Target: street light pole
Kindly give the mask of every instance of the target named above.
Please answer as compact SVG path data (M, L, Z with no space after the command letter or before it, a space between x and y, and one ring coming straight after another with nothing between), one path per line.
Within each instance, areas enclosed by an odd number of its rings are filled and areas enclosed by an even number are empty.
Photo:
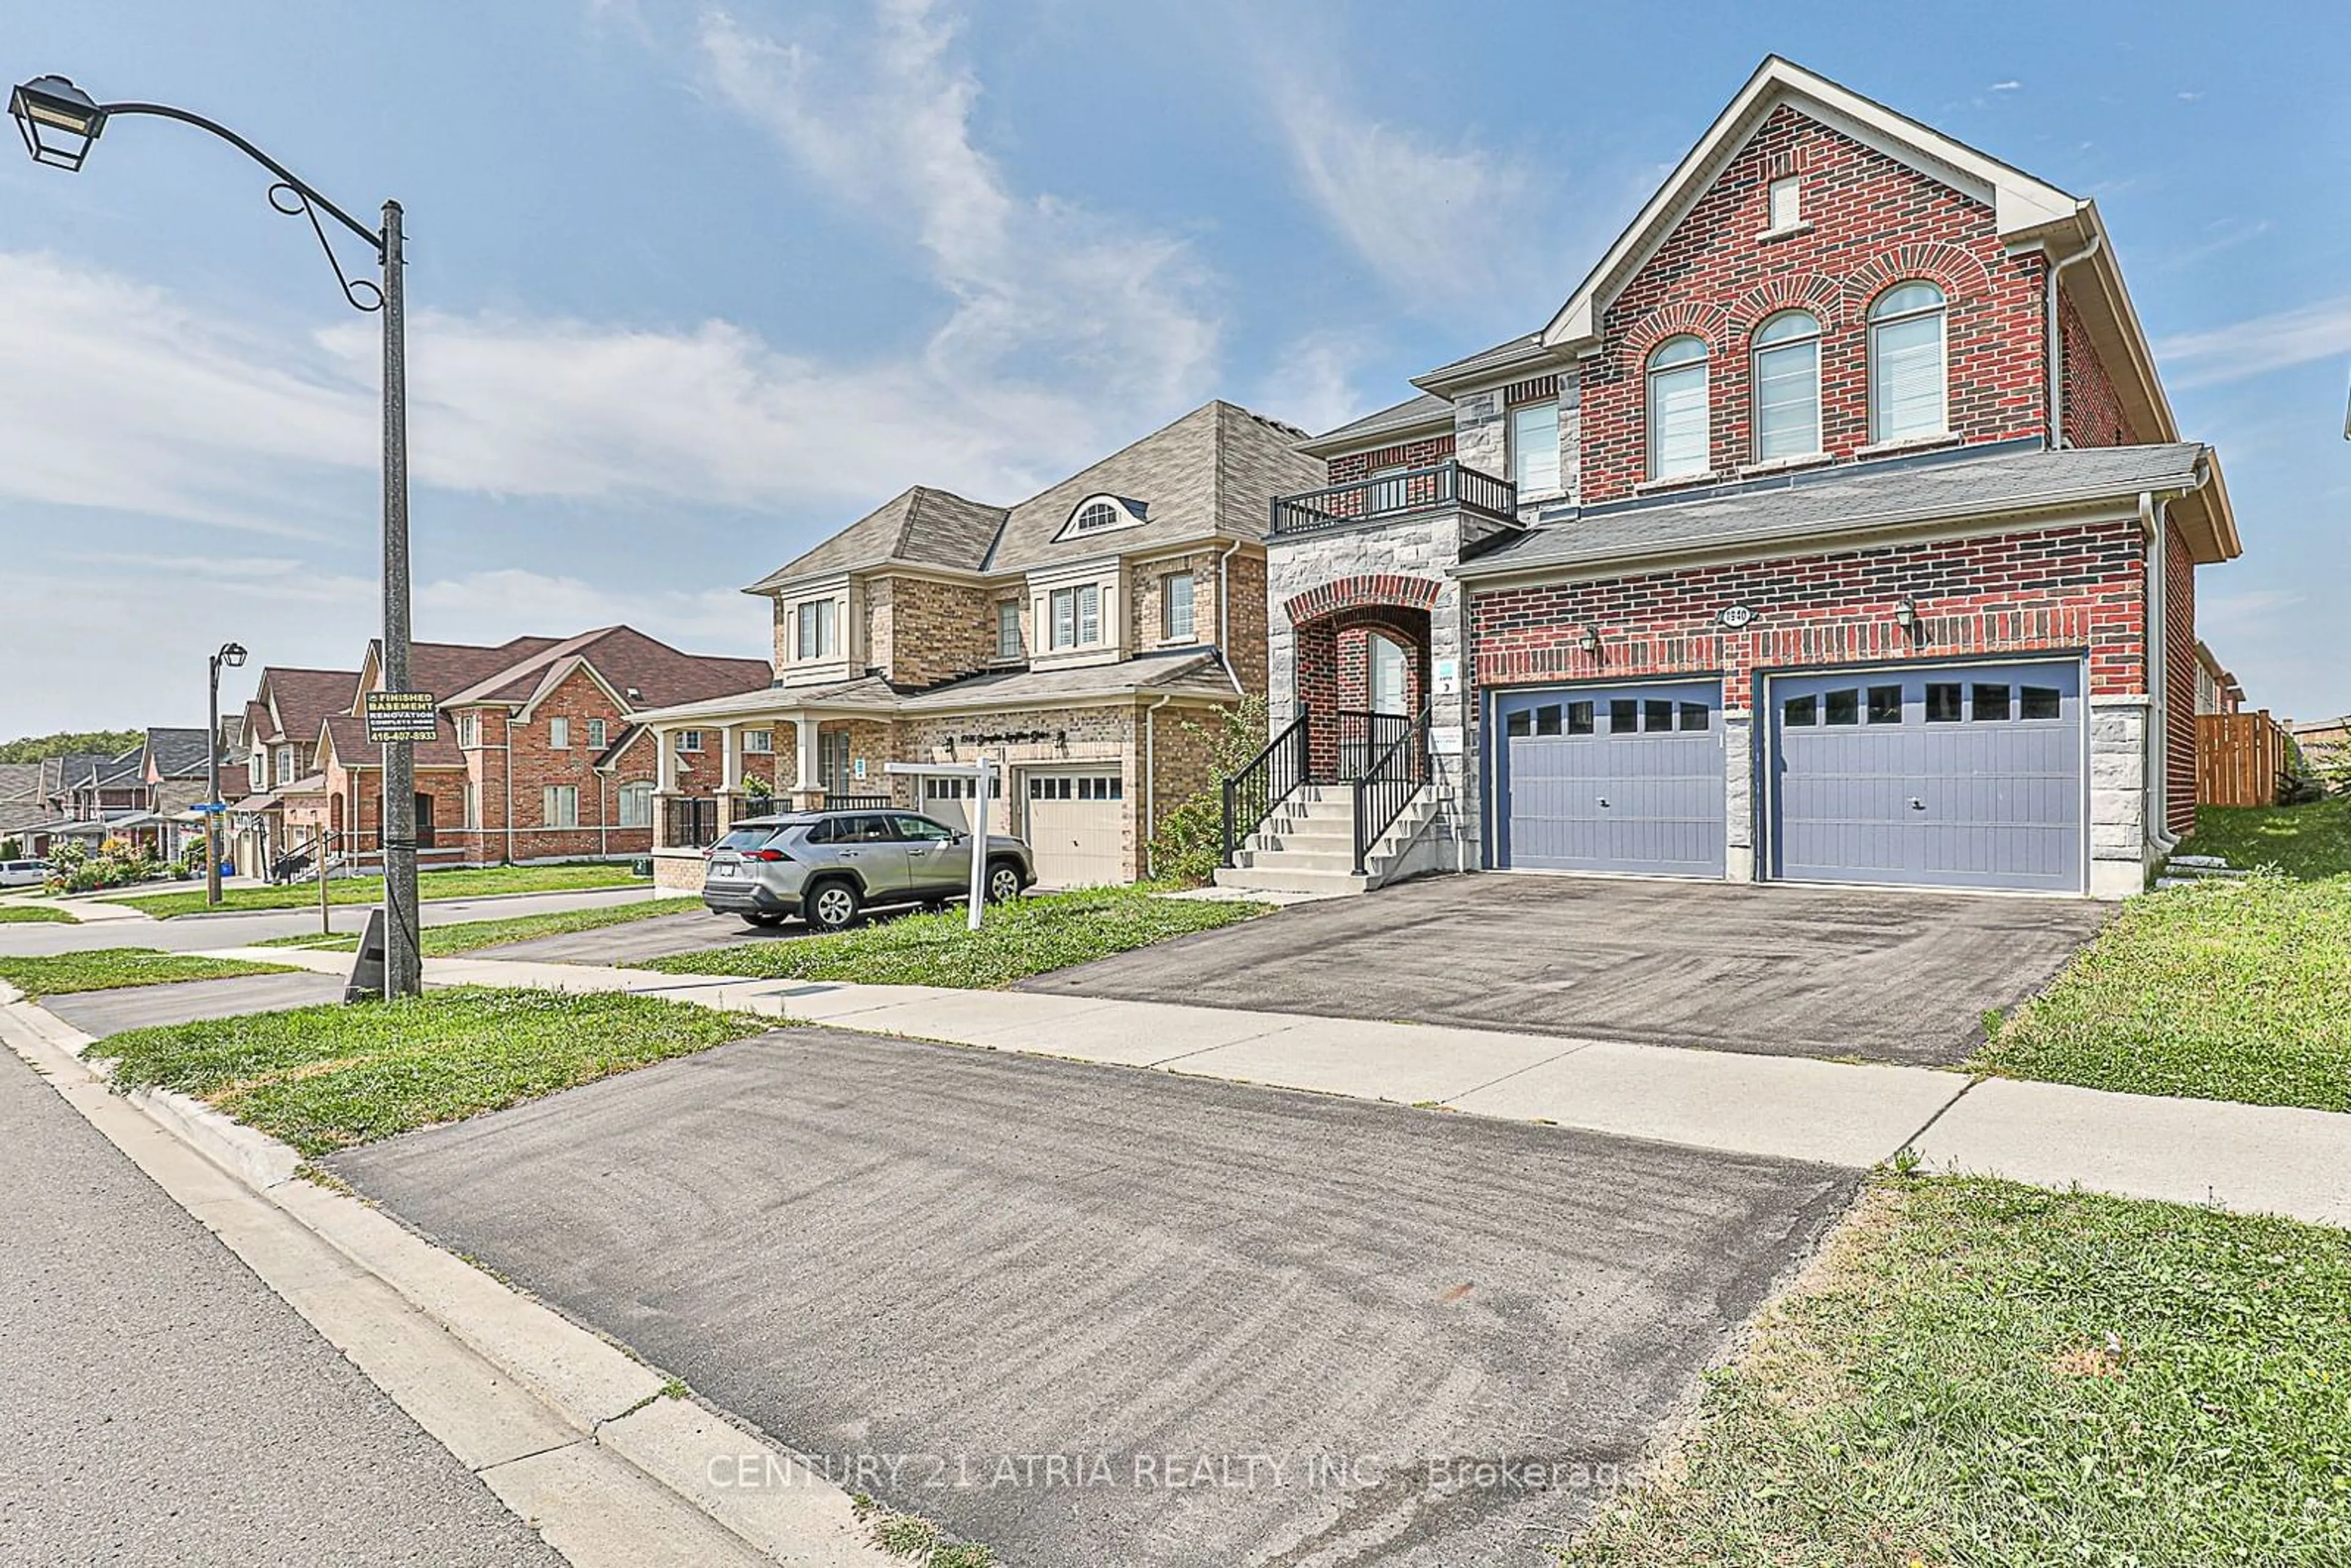
M9 109L36 162L78 172L111 118L141 114L175 120L209 132L236 147L277 177L267 194L276 211L308 218L350 305L364 312L381 312L384 329L381 680L385 692L409 691L411 652L402 209L395 201L383 204L381 230L371 230L241 135L203 116L170 106L134 102L100 104L66 78L47 75L19 84L10 95ZM386 746L379 837L385 875L385 996L391 1000L421 993L421 958L417 946L416 821L413 752L405 742ZM370 246L381 265L381 285L346 275L329 238L322 214Z
M246 649L232 641L215 651L207 662L209 692L207 739L208 808L206 811L206 906L218 907L222 897L221 860L223 804L220 768L220 731L218 695L221 667L240 668L246 659Z

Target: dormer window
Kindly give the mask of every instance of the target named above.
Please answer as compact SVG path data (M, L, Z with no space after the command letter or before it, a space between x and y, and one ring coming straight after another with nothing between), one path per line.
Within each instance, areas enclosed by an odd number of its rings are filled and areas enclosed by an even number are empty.
M1141 524L1146 519L1145 503L1109 495L1096 495L1082 501L1074 508L1062 532L1061 538L1080 537Z

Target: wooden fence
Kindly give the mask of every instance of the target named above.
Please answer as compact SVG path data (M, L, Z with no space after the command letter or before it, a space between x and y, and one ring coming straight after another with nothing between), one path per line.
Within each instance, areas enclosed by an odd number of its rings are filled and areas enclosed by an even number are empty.
M2199 714L2196 716L2197 800L2199 805L2233 807L2274 805L2286 775L2286 733L2264 711L2231 714Z

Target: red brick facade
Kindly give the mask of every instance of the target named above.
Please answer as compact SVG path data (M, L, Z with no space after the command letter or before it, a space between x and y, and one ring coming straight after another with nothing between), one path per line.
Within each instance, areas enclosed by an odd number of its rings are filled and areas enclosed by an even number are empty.
M2078 447L2131 444L2137 441L2123 409L2113 378L2094 350L2080 315L2060 285L2060 352L2064 391L2063 424L2066 443Z
M1333 486L1344 485L1390 469L1427 467L1445 461L1455 454L1455 437L1451 431L1369 451L1347 454L1328 460L1329 483Z
M1925 543L1488 592L1470 601L1476 680L1482 686L1685 674L1723 676L1728 707L1749 707L1754 672L1811 665L2026 653L2087 653L2092 695L2144 690L2145 552L2135 519L1991 538ZM1755 611L1755 622L1737 632L1719 629L1715 615L1734 602ZM1915 640L1895 623L1895 607L1907 594L1917 604L1919 632ZM1598 656L1576 645L1587 624L1602 635Z
M1784 106L1778 109L1605 311L1605 350L1582 363L1583 499L1587 505L1624 497L1647 480L1644 368L1649 350L1670 335L1694 332L1709 346L1711 470L1725 476L1753 461L1748 361L1750 332L1775 310L1800 305L1819 319L1823 450L1843 458L1869 444L1866 309L1891 286L1916 277L1938 282L1946 292L1950 433L1968 444L2043 435L2045 429L2043 262L2037 256L2005 256L1991 209ZM1766 238L1768 183L1790 172L1801 177L1803 227Z

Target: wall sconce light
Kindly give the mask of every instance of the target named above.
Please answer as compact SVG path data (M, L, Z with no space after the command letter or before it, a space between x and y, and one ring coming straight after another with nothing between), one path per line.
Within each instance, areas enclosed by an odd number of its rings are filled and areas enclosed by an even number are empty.
M1596 658L1602 651L1602 640L1597 631L1587 625L1583 629L1578 641L1578 645L1582 651Z
M1917 612L1914 599L1906 593L1898 601L1894 611L1894 620L1906 634L1915 635L1917 628Z
M1068 744L1067 733L1065 729L1055 732L1055 742L1057 749L1061 755L1066 756L1069 748Z
M956 738L951 735L946 738L946 749L947 759L952 762L957 759L957 752Z

